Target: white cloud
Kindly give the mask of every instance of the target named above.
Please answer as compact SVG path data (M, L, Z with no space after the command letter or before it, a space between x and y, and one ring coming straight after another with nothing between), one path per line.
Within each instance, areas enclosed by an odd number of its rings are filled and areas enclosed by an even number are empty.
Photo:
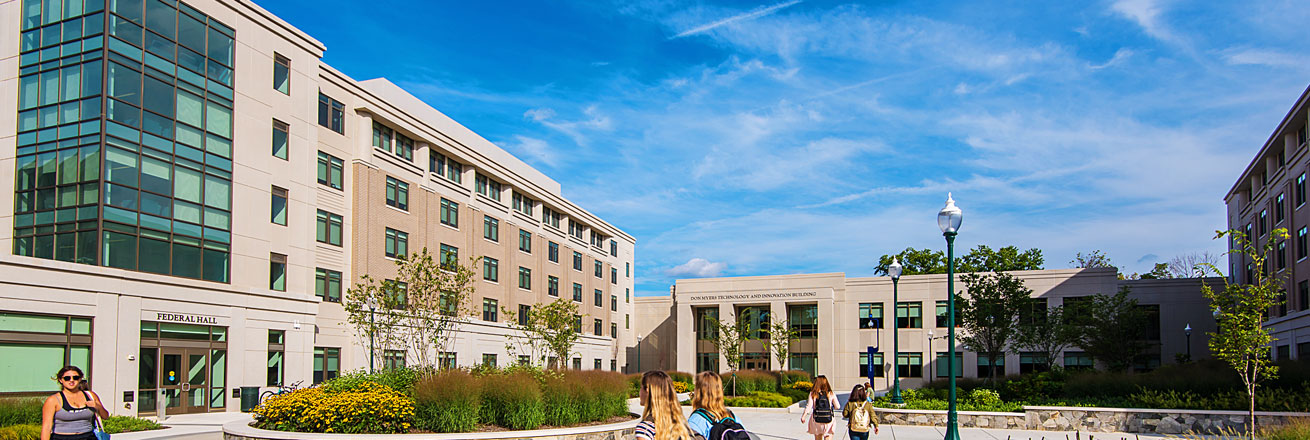
M769 6L757 8L751 11L735 15L691 28L678 33L669 39L681 38L705 32L726 25L745 20L749 20L772 14L782 9L801 3L801 0L794 0Z
M702 258L692 258L685 263L669 269L664 272L668 277L695 278L715 277L720 275L727 267L726 263L720 262L711 262Z
M601 113L594 104L583 109L583 115L589 118L573 121L557 121L555 109L549 108L535 108L525 111L524 117L568 136L579 146L589 145L589 133L611 131L612 125L610 117Z
M533 159L542 164L554 167L558 165L558 159L554 152L546 141L539 139L521 135L513 135L514 142L505 143L501 143L504 147L518 155L527 157Z
M1302 56L1295 55L1271 49L1241 48L1230 48L1220 52L1227 65L1253 65L1270 67L1299 68L1304 68L1306 65Z
M1101 64L1089 65L1090 70L1099 70L1120 65L1135 53L1131 49L1125 48L1119 48L1109 60Z
M1161 7L1158 0L1118 0L1111 7L1112 11L1133 21L1141 27L1145 33L1159 40L1172 43L1178 42L1178 38L1161 20Z

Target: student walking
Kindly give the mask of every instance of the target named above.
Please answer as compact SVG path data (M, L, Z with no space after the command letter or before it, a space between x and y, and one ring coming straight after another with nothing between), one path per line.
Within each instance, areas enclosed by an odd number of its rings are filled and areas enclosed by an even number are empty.
M65 366L58 371L54 378L60 385L60 391L54 395L49 396L44 403L42 414L41 440L92 440L96 438L92 431L95 427L96 417L105 418L110 415L96 394L87 389L83 372L77 366Z
M852 391L843 410L843 417L848 419L848 431L850 440L868 440L870 427L875 435L879 432L876 416L871 403L866 399L867 393L865 386L857 384Z
M709 371L699 373L696 377L695 388L691 402L693 411L687 422L693 433L709 440L738 440L751 438L750 434L736 421L735 416L724 404L723 385L719 374Z
M834 412L839 403L825 375L820 375L815 378L813 386L807 400L807 404L801 419L801 423L808 424L807 432L814 435L815 440L828 440L834 435L836 422L834 416Z
M635 437L639 440L689 440L693 438L673 388L673 382L667 374L662 371L654 370L643 374L639 396L640 403L643 407L642 421L638 424L635 430Z

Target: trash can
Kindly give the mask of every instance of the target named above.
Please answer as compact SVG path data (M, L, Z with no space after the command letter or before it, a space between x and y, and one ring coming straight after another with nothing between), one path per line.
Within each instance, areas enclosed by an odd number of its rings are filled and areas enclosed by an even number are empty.
M260 387L254 386L244 386L240 388L240 397L241 401L240 408L241 412L249 412L259 405Z

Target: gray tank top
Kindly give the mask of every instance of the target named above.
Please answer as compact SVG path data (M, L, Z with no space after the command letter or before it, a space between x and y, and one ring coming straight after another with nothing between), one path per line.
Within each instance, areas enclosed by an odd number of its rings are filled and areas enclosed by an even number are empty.
M73 408L61 390L59 394L62 401L62 406L54 415L54 424L52 433L69 434L77 434L89 432L93 431L95 414L93 410L88 407ZM90 398L84 391L83 393L89 402Z

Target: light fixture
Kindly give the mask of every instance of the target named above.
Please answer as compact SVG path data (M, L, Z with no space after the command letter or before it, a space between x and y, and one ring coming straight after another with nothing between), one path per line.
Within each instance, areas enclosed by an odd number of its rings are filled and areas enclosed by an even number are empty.
M955 202L949 192L945 207L938 214L938 221L940 230L945 234L952 234L957 232L961 225L962 221L962 210L955 206Z

